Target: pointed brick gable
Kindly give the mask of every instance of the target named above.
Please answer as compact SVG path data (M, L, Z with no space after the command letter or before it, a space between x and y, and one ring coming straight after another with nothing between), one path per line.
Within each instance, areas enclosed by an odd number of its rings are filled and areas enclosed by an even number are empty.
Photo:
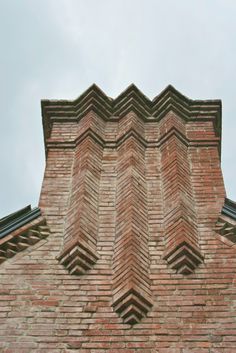
M63 235L64 243L58 258L71 274L81 275L92 269L100 257L97 244L102 231L100 228L101 212L104 212L104 220L111 226L114 239L112 260L113 278L113 308L128 323L136 323L147 314L153 305L149 274L150 270L150 256L149 252L151 209L152 198L148 190L151 185L148 176L155 166L159 170L151 177L160 179L159 192L157 199L161 200L162 230L164 236L165 250L162 255L172 269L183 275L191 274L204 260L204 253L200 248L197 206L197 198L202 195L202 190L194 188L194 181L192 177L192 170L195 162L189 150L207 152L210 147L215 155L215 163L219 163L221 114L221 101L193 101L185 97L169 85L163 92L151 101L135 86L131 85L114 100L108 97L94 84L75 101L42 101L42 106L47 156L61 154L62 149L67 150L70 155L68 200L63 206L65 211ZM224 191L222 183L212 197L218 196L218 203L223 203ZM105 180L113 182L106 193L101 188ZM112 161L109 171L104 171L104 161L108 167L109 154ZM212 163L207 154L203 154L203 161ZM53 190L53 185L47 186L46 192ZM109 203L110 193L113 200ZM147 158L152 153L152 158Z
M131 85L115 99L109 97L94 84L74 101L58 100L42 100L42 109L46 158L46 165L39 206L42 213L33 222L11 231L0 240L0 273L3 289L0 296L0 318L3 336L0 332L0 346L8 353L17 352L98 353L188 353L230 353L236 350L235 298L236 248L236 204L226 198L220 163L221 137L221 100L190 100L170 85L151 101L135 85Z

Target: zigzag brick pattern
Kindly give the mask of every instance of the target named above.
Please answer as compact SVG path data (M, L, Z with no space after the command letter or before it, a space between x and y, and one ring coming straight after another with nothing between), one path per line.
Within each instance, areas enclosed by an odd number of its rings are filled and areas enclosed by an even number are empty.
M67 214L63 249L59 257L60 263L64 265L71 274L83 274L94 265L98 258L96 247L97 242L98 224L98 207L99 191L101 167L102 156L103 150L101 146L88 136L80 142L76 148L74 158L74 163L72 179L72 186L70 202L70 206Z
M191 176L188 155L188 147L182 137L177 134L172 134L168 136L168 130L177 125L177 132L181 129L183 134L183 126L179 123L179 119L172 114L166 118L166 130L167 137L162 138L164 142L161 145L161 173L163 185L164 219L165 237L166 249L164 257L171 267L179 273L186 275L192 273L199 264L203 261L203 257L200 252L198 241L198 233L192 188L190 174Z
M115 99L111 99L94 85L75 101L46 101L42 102L47 162L40 200L40 207L50 229L48 237L19 252L10 258L5 255L0 267L0 350L4 353L76 353L228 353L236 352L236 320L235 303L236 245L231 237L233 231L222 223L235 224L232 217L225 217L222 211L226 196L220 165L220 139L221 101L194 101L183 96L170 86L151 101L133 85ZM86 138L102 159L101 172L97 169L100 180L94 194L98 203L98 212L93 224L98 223L97 231L92 235L98 240L92 251L99 258L83 276L73 276L56 260L64 246L65 236L73 235L64 231L69 229L68 219L72 204L75 181L75 153ZM134 158L138 173L145 181L142 189L147 198L139 206L138 213L142 208L145 217L138 214L138 220L148 218L148 228L142 228L143 238L132 236L135 245L138 239L148 261L141 261L139 249L135 249L138 261L132 258L133 264L140 263L140 271L136 273L130 272L129 278L138 278L145 291L127 295L122 298L120 313L115 311L114 302L115 269L120 269L112 264L118 253L116 247L121 235L117 230L118 206L122 204L118 193L120 176L121 156L125 157L132 140L132 151L138 151L138 163ZM189 192L175 186L177 201L183 202L185 215L189 213L195 218L197 227L192 224L188 225L193 239L198 239L198 249L204 257L204 262L195 269L190 276L184 276L172 269L163 256L168 244L166 240L167 211L171 210L169 202L169 188L163 189L163 148L167 159L170 148L179 148L174 165L177 171L179 166L190 173L186 182L193 201L194 210L186 210L190 199ZM134 179L127 178L133 187L133 199L137 198ZM135 308L142 310L137 318L130 315ZM188 159L187 169L182 160L187 153ZM124 218L124 223L118 225L125 228L128 219ZM148 287L151 293L151 299L144 303L143 298L150 298ZM135 322L138 318L139 323L132 325L125 322ZM120 247L121 253L126 251L126 246ZM104 150L102 154L97 152L97 147ZM75 210L76 217L82 215ZM181 201L183 194L187 201ZM77 229L81 225L78 218ZM148 233L148 243L144 235ZM144 286L143 277L148 285Z
M150 309L152 304L149 275L148 232L147 225L147 206L146 201L147 195L145 175L145 148L133 137L129 137L118 149L117 174L117 203L116 236L113 261L113 306L115 310L123 319L125 323L134 324L144 317Z
M106 121L111 118L115 121L115 117L122 118L132 111L145 121L150 119L161 120L169 111L173 111L179 116L186 120L193 120L197 117L203 119L209 116L215 120L215 131L220 135L220 120L215 118L219 116L220 100L194 101L187 98L170 85L152 100L146 97L136 86L132 84L115 99L111 99L101 90L95 85L93 85L74 101L50 101L46 100L42 101L42 106L44 118L44 127L45 139L50 135L52 126L51 121L61 121L65 116L67 120L75 121L82 118L92 111Z

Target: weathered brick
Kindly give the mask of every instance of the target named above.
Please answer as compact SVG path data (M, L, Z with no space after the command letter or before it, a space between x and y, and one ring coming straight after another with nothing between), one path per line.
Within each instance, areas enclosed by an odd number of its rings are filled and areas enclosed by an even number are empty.
M0 298L0 350L6 353L40 353L44 352L69 353L79 352L84 353L233 353L236 349L236 298L235 275L236 265L234 235L236 223L221 213L225 198L224 184L220 164L220 113L221 105L219 101L191 101L169 86L151 102L136 87L131 86L115 100L109 98L94 85L74 102L62 101L46 101L42 103L47 161L39 204L51 233L47 237L8 258L6 256L0 266L1 283ZM34 222L11 234L8 240L14 239L38 223ZM191 267L191 271L183 270L185 264ZM84 271L77 270L82 263Z

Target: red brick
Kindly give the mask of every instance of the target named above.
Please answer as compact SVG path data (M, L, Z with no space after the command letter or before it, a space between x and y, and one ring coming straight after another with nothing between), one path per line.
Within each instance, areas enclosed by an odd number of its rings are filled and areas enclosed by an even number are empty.
M225 197L225 192L219 157L220 135L216 122L220 119L220 101L191 101L169 87L151 102L133 86L113 101L94 86L74 102L47 101L43 103L45 142L47 161L39 204L50 229L49 237L5 260L0 266L1 283L0 302L0 349L5 353L40 353L45 352L70 353L74 352L87 353L230 353L236 351L235 271L236 267L235 248L229 239L225 239L220 225L218 234L215 229L217 222L226 222L225 218L218 220ZM193 263L191 274L176 270L189 261L189 256ZM180 266L172 265L180 254L185 257ZM84 271L78 270L82 258ZM137 314L137 319L128 319L132 314ZM9 240L18 235L10 233ZM77 270L70 271L74 264ZM71 259L64 259L69 254Z

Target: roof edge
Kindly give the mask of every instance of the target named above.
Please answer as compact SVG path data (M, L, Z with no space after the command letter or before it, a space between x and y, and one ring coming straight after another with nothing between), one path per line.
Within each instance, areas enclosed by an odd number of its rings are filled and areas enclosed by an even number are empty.
M176 108L180 115L182 110L184 113L184 118L189 117L199 119L202 117L211 119L214 118L214 126L216 135L221 139L221 129L222 103L220 99L200 100L194 100L189 98L178 91L175 87L170 84L156 96L151 100L134 84L130 85L115 98L111 98L104 93L97 84L93 84L74 100L51 100L45 99L41 100L41 104L43 124L45 148L46 150L46 139L50 136L52 119L60 118L64 121L75 120L79 120L89 109L101 112L101 118L106 120L120 112L129 102L128 107L144 107L145 116L140 117L148 121L148 117L153 117L160 121L163 115L163 110ZM219 150L222 148L219 145Z

